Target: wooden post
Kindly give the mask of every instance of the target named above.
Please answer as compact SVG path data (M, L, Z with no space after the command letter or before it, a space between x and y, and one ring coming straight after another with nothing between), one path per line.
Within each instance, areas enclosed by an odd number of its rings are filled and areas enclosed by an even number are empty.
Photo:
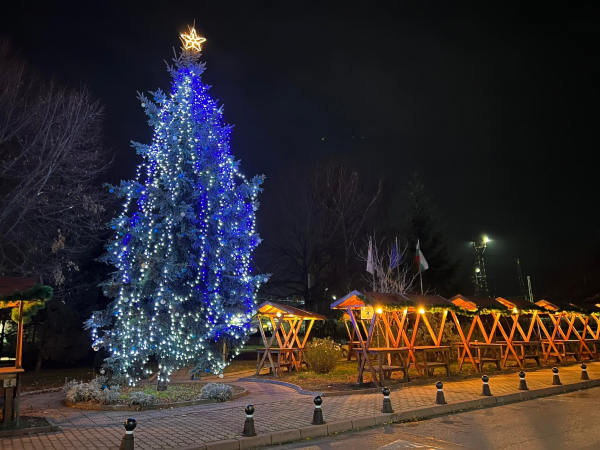
M560 361L564 364L564 359L556 347L554 341L557 330L557 327L554 328L552 335L548 332L545 326L538 315L536 318L539 325L542 330L546 336L548 340L548 350L543 352L544 354L544 363L545 365L550 355L551 350L554 349ZM550 316L553 322L555 321L550 313L548 315Z
M377 379L377 375L369 359L367 351L370 340L374 326L377 315L374 313L366 344L361 335L358 328L352 309L348 306L348 313L350 317L357 334L361 348L361 352L363 356L360 364L359 365L358 383L362 385L363 377L363 373L365 364L367 364L376 386L380 387Z
M454 311L451 311L451 314L457 327L458 332L464 347L463 355L459 359L459 372L462 367L466 355L468 355L470 361L476 372L479 373L479 371L475 363L474 359L472 355L467 341L462 330L460 323L456 314ZM475 322L473 321L471 328L471 333Z
M23 330L23 301L19 301L19 318L17 334L15 366L16 369L22 369L22 352Z
M523 364L520 359L512 344L512 337L510 337L506 334L502 324L498 323L498 328L500 331L506 342L507 348L507 353L506 351L507 355L509 350L514 356L517 363L522 370L524 368ZM500 315L496 313L491 314L499 319Z

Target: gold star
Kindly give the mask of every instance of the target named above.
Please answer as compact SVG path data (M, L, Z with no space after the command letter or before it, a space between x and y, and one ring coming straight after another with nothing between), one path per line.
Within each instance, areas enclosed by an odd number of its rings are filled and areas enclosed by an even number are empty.
M206 40L205 38L198 36L194 27L187 26L189 29L189 33L185 33L181 34L180 38L184 46L184 50L194 50L200 52L201 50L201 46Z

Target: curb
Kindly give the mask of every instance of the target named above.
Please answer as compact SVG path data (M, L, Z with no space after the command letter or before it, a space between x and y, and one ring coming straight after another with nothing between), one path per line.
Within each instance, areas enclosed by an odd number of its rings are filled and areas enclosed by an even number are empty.
M303 395L312 395L316 396L317 395L323 396L326 394L321 392L309 391L303 390L300 386L290 383L279 381L265 379L247 378L240 378L236 381L245 382L252 382L278 385L291 388L295 390L299 393Z
M415 420L427 419L435 416L487 407L498 406L511 403L586 389L600 386L600 378L566 385L554 386L502 395L482 398L442 405L433 405L389 414L381 414L359 418L330 422L323 425L316 425L264 434L259 434L253 437L238 437L228 440L210 442L203 444L183 448L179 450L241 450L265 446L274 445L329 435L391 423L398 423ZM269 382L267 381L248 380L246 381Z
M306 395L326 397L344 396L353 395L361 395L377 393L381 393L381 388L371 388L358 390L342 391L324 391L326 392L310 391L305 390L300 386L286 382L267 379L245 378L240 378L236 381L247 382L251 382L273 384L291 388L297 391L299 394ZM397 383L392 385L386 386L391 390L399 390L407 383ZM427 382L431 380L423 380Z
M63 387L59 387L55 388L50 388L39 390L31 391L27 391L21 392L20 396L22 397L25 396L41 394L48 393L58 392L62 391Z
M301 386L286 382L269 379L263 379L251 377L239 378L236 381L264 383L273 384L291 388L303 395L318 395L322 397L327 397L372 394L381 392L381 388L371 388L342 391L310 391L304 390ZM405 382L401 382L385 386L392 391L399 390L405 387L427 385L432 384L432 379L420 379L413 381ZM444 381L460 381L480 378L484 372L464 375L454 374L449 377L444 377ZM493 371L485 372L491 379L497 375L516 374L522 370L518 367L513 367L499 371ZM541 366L530 366L523 369L529 372L535 372L547 369L551 366L545 365ZM560 364L561 367L569 367L579 365L582 361L573 361ZM588 362L599 362L595 359Z
M201 399L169 403L157 403L144 406L114 405L107 405L92 403L74 403L64 399L63 402L66 406L76 409L98 411L131 411L152 410L169 409L181 407L194 406L213 403L219 403L219 401L212 399ZM244 390L233 395L230 401L235 400L248 395L247 389L239 386L235 386Z

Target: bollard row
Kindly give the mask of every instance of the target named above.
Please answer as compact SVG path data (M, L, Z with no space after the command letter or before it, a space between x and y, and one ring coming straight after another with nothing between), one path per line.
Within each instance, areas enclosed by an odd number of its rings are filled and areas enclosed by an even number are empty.
M383 396L384 396L382 409L382 413L393 413L394 411L392 408L392 406L390 398L390 391L388 387L382 389Z
M133 432L137 425L137 421L133 418L128 418L124 424L126 432L123 436L119 450L134 450L134 439ZM255 410L252 404L248 404L245 408L246 417L242 434L242 436L251 437L257 435L253 417ZM315 406L311 423L314 425L321 425L326 423L323 418L322 404L323 402L321 396L316 396L313 401ZM382 389L383 398L382 413L390 414L394 412L390 398L390 389L386 387ZM437 391L435 403L441 405L447 403L444 395L442 382L439 381L435 384ZM482 379L483 384L482 391L482 396L492 396L491 390L489 384L489 377L483 374ZM525 379L526 375L523 370L518 373L519 379L519 390L529 390ZM553 376L552 385L562 385L558 374L559 370L556 366L552 368ZM590 380L589 376L587 372L587 364L581 363L581 380Z
M314 402L315 408L313 414L313 419L311 423L314 425L321 425L325 423L323 419L323 414L321 406L322 404L322 399L319 395L314 398Z
M519 390L528 390L528 387L526 382L525 377L526 376L524 371L520 371L518 375L519 375L520 380L519 385Z
M253 405L248 404L245 408L246 417L243 430L242 435L248 437L256 436L256 434L253 416L255 411Z
M587 365L584 363L582 363L581 366L581 371L582 369L581 376L580 380L588 380L590 379L588 374L587 371Z
M435 403L438 404L446 404L445 397L443 391L443 383L440 381L438 381L435 386L436 386L437 390L436 399Z
M552 385L562 385L562 383L559 376L559 371L558 367L554 367L552 368L553 376Z
M137 425L137 421L133 418L129 418L125 420L124 425L126 431L123 437L120 445L119 450L134 450L134 439L133 432Z
M483 386L482 391L482 395L485 396L492 396L492 395L489 384L489 378L487 375L483 375L482 378Z

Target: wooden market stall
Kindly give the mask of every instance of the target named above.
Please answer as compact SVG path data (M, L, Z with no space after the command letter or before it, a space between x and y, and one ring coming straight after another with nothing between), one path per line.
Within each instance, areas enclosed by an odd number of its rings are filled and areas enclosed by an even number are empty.
M521 298L507 300L503 298L494 299L485 297L465 296L459 294L449 299L452 303L470 312L473 318L466 337L459 329L463 342L457 346L459 350L459 371L465 362L472 364L478 372L481 372L485 363L494 363L498 369L506 368L508 359L513 359L522 370L526 366L526 359L532 359L541 366L541 344L534 326L537 314L543 310L539 307ZM483 341L473 338L477 332L481 334Z
M259 329L264 345L264 349L257 350L257 365L256 376L263 367L268 367L276 377L280 376L282 367L286 367L290 372L293 368L298 371L302 369L303 352L315 320L326 320L324 316L287 305L267 301L258 306L256 316L259 323ZM271 337L267 338L263 326L272 326L273 331ZM304 336L300 337L301 327L306 321ZM274 346L276 339L278 346Z
M17 325L14 363L7 366L0 366L0 379L3 383L0 387L0 400L2 404L2 426L7 426L19 422L20 408L21 375L24 371L22 363L23 330L24 322L40 308L44 307L46 302L52 298L52 288L42 285L41 277L0 277L0 309L12 309L11 318Z
M586 356L593 360L598 357L597 345L600 341L598 337L598 328L594 334L590 322L591 318L598 320L596 316L600 310L593 306L585 310L575 305L564 302L550 302L546 300L541 300L535 303L549 312L547 313L553 325L554 329L547 343L543 341L545 361L550 357L554 357L558 359L562 362L567 362L570 357L578 361ZM582 326L580 334L577 328L578 323ZM563 323L566 327L566 331L564 330Z
M478 373L482 372L485 363L494 363L499 370L502 366L503 344L496 342L495 336L499 330L505 337L506 335L499 318L508 311L506 307L493 299L487 297L465 296L458 294L448 300L467 313L468 318L466 322L468 329L466 336L461 326L456 327L462 342L455 344L458 351L459 372L465 363L470 363ZM484 340L475 339L478 332ZM460 323L458 317L454 315L455 322ZM486 315L490 317L491 321L486 321Z
M514 359L518 364L520 368L524 368L526 364L526 359L533 359L539 367L542 363L543 333L548 331L540 316L545 314L546 310L524 298L519 297L507 299L500 296L495 300L508 308L511 312L512 327L507 325L507 329L510 329L509 337L505 338L507 343L507 348L504 354L503 361L504 368L508 359Z
M344 317L352 331L349 335L351 342L355 340L359 343L355 350L358 361L358 383L362 384L364 371L369 371L376 386L381 386L385 379L389 379L393 371L403 371L404 379L408 381L408 370L412 363L419 375L430 376L436 367L443 367L449 377L450 373L449 361L451 346L442 345L444 327L450 310L453 314L453 305L441 296L433 295L391 294L353 291L332 304L330 308L345 311ZM430 338L433 345L418 345L417 338L420 325L424 336ZM434 329L427 315L434 314L439 315L439 329ZM376 329L381 329L382 338L375 340L381 344L372 345ZM368 328L360 322L368 323Z

